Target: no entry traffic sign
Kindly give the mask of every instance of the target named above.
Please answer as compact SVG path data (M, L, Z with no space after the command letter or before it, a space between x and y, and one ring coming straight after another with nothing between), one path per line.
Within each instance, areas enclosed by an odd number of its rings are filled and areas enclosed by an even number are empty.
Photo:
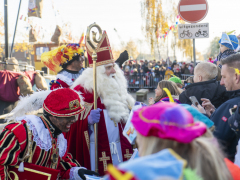
M179 4L178 5L178 10L179 14L183 20L188 22L191 23L196 23L204 19L208 12L208 5L207 0L180 0Z

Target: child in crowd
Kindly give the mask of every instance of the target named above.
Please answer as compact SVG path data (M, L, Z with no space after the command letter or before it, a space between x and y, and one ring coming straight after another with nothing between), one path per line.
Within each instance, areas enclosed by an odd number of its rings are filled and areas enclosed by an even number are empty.
M167 80L172 77L170 76L174 74L172 70L171 71L171 67L168 67L165 73L165 78L163 79Z
M180 78L181 78L181 75L180 68L177 67L175 70L174 75Z
M155 98L150 97L148 101L149 105L152 105L163 100L163 99L168 97L167 93L163 90L163 88L167 88L168 89L175 100L176 101L177 101L179 94L180 96L180 91L178 89L177 85L174 83L170 81L169 81L164 80L159 82L157 88L155 90Z
M227 35L226 33L222 33L222 36L220 40L219 39L220 47L220 52L218 56L217 57L217 64L220 68L222 67L220 63L221 59L223 59L233 54L236 54L235 50L238 48L238 44L239 42L237 37L235 36L237 35Z
M184 92L183 91L182 87L183 89L183 84L180 78L176 77L172 77L168 80L176 84L180 93Z

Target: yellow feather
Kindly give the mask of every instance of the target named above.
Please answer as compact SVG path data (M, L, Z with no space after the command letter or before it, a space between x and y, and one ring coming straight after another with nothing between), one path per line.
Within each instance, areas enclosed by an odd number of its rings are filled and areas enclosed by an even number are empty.
M169 98L169 101L174 103L174 101L170 92L167 88L163 88L163 89L167 94Z
M234 68L236 73L239 75L240 74L239 70L240 71L238 68Z

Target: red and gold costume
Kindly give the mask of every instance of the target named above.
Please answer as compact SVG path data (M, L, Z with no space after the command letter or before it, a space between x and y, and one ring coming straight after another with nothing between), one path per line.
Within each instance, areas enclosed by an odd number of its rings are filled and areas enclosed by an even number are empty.
M62 179L73 179L78 169L82 168L78 162L74 159L71 154L67 152L67 141L59 129L57 128L44 116L39 117L34 115L27 115L20 118L17 118L16 121L6 126L0 135L0 179L3 180L8 179L9 175L11 177L18 176L20 179L27 176L30 179L50 179L54 178L58 175ZM85 108L81 106L79 95L75 92L69 89L58 89L50 93L44 101L43 106L44 110L53 116L62 117L69 117L74 116L82 112ZM69 95L66 97L62 97L65 93ZM27 168L23 167L26 163ZM31 173L28 172L30 168ZM31 171L37 172L35 174Z
M100 96L99 96L97 100L97 108L101 109L100 115L100 119L98 125L98 167L100 175L104 175L107 171L107 164L117 164L124 161L129 160L133 152L132 147L126 138L121 134L125 126L125 122L119 121L115 122L110 118L109 113ZM68 142L68 150L82 165L88 169L94 170L95 166L94 158L95 159L94 151L95 153L94 138L93 125L88 125L88 117L93 107L94 98L93 97L93 91L88 91L85 86L80 84L73 89L81 93L84 99L85 112L79 115L79 120L72 126L70 130L66 135ZM98 57L96 65L99 66L110 64L112 64L116 61L113 58L109 41L106 33L104 30L102 39L96 48L97 55ZM86 79L85 75L91 68L93 63L91 55L92 53L91 48L86 42L86 47L88 55L89 65L90 68L86 69L83 73L74 83L78 83L79 78ZM130 112L126 103L115 102L120 106L124 106L127 110L127 115ZM89 82L92 82L89 77Z

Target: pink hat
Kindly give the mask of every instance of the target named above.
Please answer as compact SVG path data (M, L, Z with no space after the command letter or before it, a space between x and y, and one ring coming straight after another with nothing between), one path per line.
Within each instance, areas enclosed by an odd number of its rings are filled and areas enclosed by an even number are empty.
M153 136L158 137L163 139L167 139L174 140L181 143L189 143L196 138L202 135L206 132L207 128L205 124L201 122L194 122L193 116L184 108L179 105L174 103L170 103L166 102L167 103L158 103L154 105L142 108L134 112L132 119L132 123L135 128L141 135L146 136Z

